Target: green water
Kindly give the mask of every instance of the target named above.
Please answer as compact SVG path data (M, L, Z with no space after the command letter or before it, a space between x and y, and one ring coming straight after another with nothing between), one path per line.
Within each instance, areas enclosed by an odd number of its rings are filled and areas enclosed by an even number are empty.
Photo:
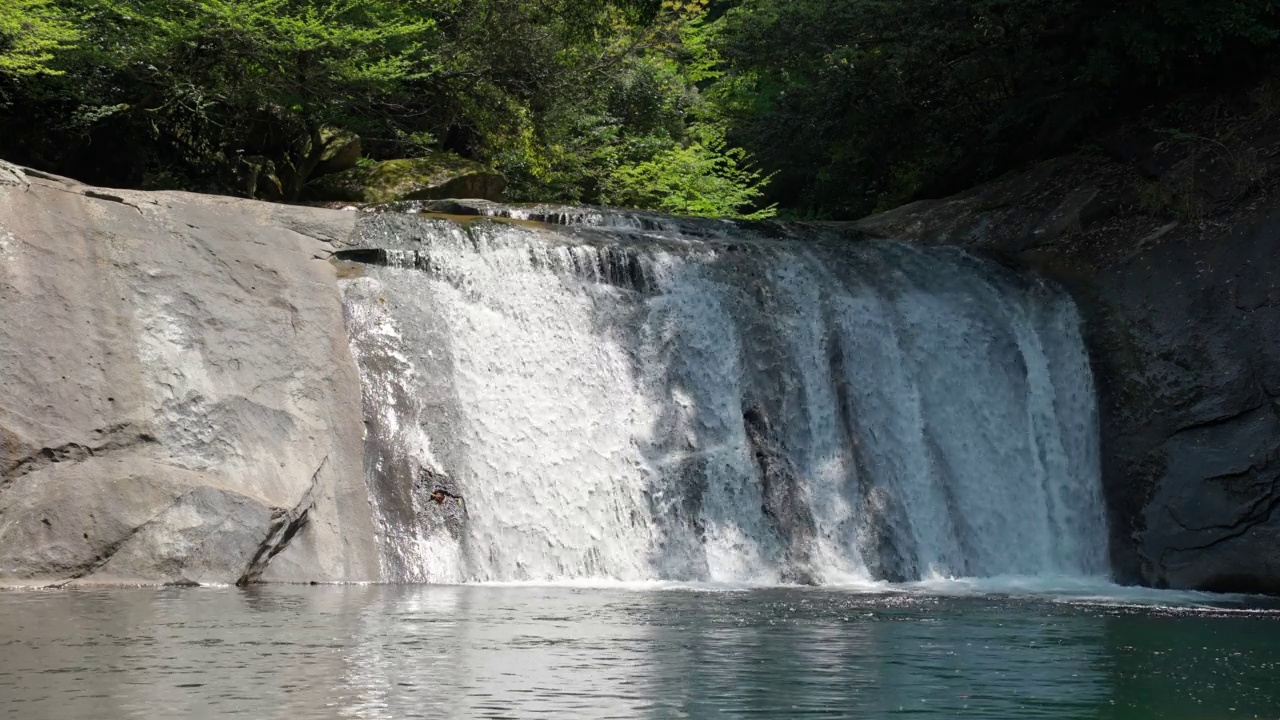
M468 718L472 717L779 718L977 717L982 718L1280 718L1280 615L1251 602L1188 596L1152 593L1087 600L1076 597L939 596L924 590L875 594L793 589L722 591L506 587L374 587L369 586L0 593L0 715L18 718Z

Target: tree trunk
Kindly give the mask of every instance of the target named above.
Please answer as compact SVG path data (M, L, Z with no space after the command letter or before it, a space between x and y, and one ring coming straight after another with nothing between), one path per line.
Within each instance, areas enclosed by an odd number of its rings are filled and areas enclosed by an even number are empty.
M321 162L328 147L328 143L323 140L320 125L310 124L308 132L308 136L295 160L292 156L287 159L287 167L281 174L288 174L288 178L280 177L285 186L285 201L295 201L301 196L303 189L313 173Z

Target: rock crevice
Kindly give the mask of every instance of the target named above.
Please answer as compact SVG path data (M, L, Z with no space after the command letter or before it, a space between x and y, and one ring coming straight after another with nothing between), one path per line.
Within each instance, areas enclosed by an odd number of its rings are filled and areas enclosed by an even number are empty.
M236 584L242 586L253 584L260 579L273 558L285 550L294 538L309 522L310 514L315 507L319 476L329 461L327 455L312 476L310 485L297 505L289 509L272 508L271 526L267 535L260 545Z
M128 423L93 430L93 434L98 436L98 441L69 442L55 447L43 447L36 451L8 461L0 470L0 492L21 477L51 464L66 462L79 462L91 457L96 457L150 443L156 442L156 438L148 432L138 430Z

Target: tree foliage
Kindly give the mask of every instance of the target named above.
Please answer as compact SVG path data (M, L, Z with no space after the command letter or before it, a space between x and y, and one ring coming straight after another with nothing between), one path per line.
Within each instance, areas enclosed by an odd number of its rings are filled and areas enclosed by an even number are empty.
M722 129L711 127L696 127L691 132L697 139L687 144L676 144L645 160L616 167L605 183L602 198L609 204L656 209L679 215L757 219L772 217L776 210L773 206L751 211L758 203L767 180L759 171L748 167L745 150L726 146Z
M854 215L928 194L946 192L1060 147L1099 119L1121 113L1166 92L1185 89L1225 71L1242 78L1275 46L1279 6L1267 0L972 0L742 0L719 21L718 38L727 74L714 89L733 129L731 139L751 150L765 167L777 174L775 198L794 209L825 214Z
M444 150L494 165L507 176L515 200L616 203L692 214L754 217L779 211L794 216L845 217L952 190L1065 147L1156 100L1232 77L1246 83L1268 67L1280 38L1280 6L1269 0L704 0L0 0L0 156L102 184L237 192L236 173L248 162L272 165L286 198L298 195L337 130L359 133L367 155L382 160Z
M87 56L112 74L97 107L140 116L158 137L179 150L192 166L231 164L239 155L271 147L290 196L295 196L324 152L322 130L326 125L396 127L399 101L413 81L431 71L435 23L417 16L406 5L375 0L99 0L92 4L100 46Z
M0 75L18 76L25 75L55 74L59 72L52 64L58 53L73 47L80 37L72 18L59 10L50 0L0 0Z

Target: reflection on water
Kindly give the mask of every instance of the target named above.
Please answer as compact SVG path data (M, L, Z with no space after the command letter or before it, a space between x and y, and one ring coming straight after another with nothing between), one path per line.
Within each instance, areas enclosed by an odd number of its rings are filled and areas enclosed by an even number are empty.
M651 717L882 717L887 716L1015 718L1280 718L1280 616L1271 613L1143 608L1008 598L846 593L781 589L744 592L643 591L519 587L328 587L0 593L0 715L28 718L125 718L202 717L288 718Z

